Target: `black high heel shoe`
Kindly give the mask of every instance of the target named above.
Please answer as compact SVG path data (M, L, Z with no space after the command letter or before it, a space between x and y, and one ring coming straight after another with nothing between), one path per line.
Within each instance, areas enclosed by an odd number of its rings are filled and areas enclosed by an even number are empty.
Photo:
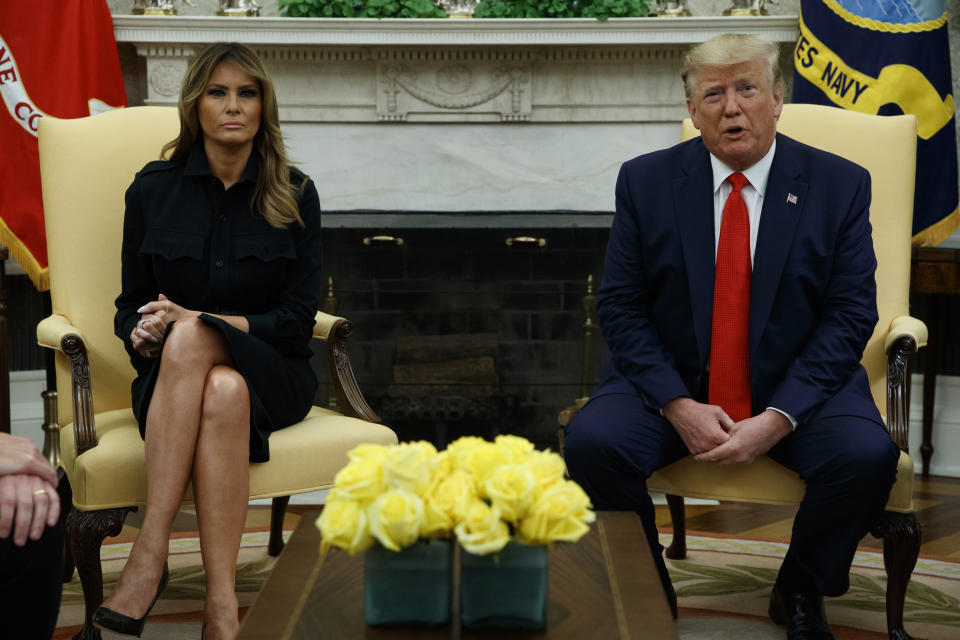
M137 619L121 614L101 605L95 610L92 620L93 624L97 627L126 635L141 636L147 617L157 602L169 579L169 569L167 564L165 563L161 578L154 598L142 617Z

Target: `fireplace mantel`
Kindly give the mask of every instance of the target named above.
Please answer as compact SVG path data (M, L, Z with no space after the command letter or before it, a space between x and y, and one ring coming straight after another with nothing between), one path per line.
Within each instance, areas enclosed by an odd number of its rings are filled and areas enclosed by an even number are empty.
M590 19L348 19L296 18L242 18L202 16L133 16L115 15L113 19L116 41L140 44L193 45L221 41L241 41L251 45L274 46L510 46L689 45L727 32L754 33L778 42L794 42L796 37L797 20L795 16L648 18L619 18L602 21Z
M145 105L175 105L181 80L189 60L209 42L238 40L254 47L267 63L276 86L282 123L292 155L317 181L326 211L455 212L608 212L613 210L613 183L620 163L637 154L675 143L686 108L678 67L686 47L725 32L749 32L779 42L784 53L790 53L796 30L795 16L525 20L410 20L117 16L113 17L117 42L130 43L145 61ZM603 217L584 216L584 225L604 224ZM361 219L405 220L393 215Z

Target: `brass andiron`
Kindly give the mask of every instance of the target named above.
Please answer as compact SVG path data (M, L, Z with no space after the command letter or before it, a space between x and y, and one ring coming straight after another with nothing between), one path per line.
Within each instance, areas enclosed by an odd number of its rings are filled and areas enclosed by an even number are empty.
M338 303L334 293L333 280L332 276L328 278L328 291L323 303L323 312L330 315L336 315ZM330 410L340 411L335 390L335 385L331 384L328 396L328 401L327 405Z
M43 391L41 395L43 400L43 420L42 429L44 433L43 454L53 467L55 469L59 468L60 458L60 443L58 419L58 397L56 391Z
M583 327L583 357L581 371L581 384L580 397L589 396L596 382L595 367L595 342L594 335L598 327L597 310L597 299L593 292L593 277L590 273L587 280L587 292L582 301L585 317Z

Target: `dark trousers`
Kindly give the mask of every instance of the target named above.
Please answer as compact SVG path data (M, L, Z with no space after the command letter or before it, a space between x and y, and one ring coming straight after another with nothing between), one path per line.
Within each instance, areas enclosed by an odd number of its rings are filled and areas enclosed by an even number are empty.
M63 532L60 523L53 527L47 527L38 541L28 541L24 547L15 546L10 539L0 539L0 637L21 640L49 640L55 629L61 600L63 573Z
M857 545L882 512L895 478L899 451L882 424L872 419L849 415L810 420L767 452L773 459L798 473L808 487L794 522L789 548L778 578L778 584L785 592L814 591L827 596L841 596L849 587L849 571ZM588 494L597 510L631 510L639 513L654 558L664 580L668 579L656 528L654 507L645 482L655 471L689 454L687 448L669 422L649 409L639 397L626 394L608 394L591 399L567 426L563 448L569 472Z

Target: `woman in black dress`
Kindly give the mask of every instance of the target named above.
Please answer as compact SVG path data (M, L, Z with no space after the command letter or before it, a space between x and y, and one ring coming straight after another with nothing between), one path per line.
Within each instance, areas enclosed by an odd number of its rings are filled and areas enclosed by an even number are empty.
M262 61L248 47L233 43L216 43L199 55L186 71L179 101L181 132L160 154L167 159L150 163L139 172L127 192L122 251L122 292L116 301L115 333L124 341L138 375L132 386L133 406L146 445L147 501L144 521L114 595L94 614L95 625L139 636L144 619L165 584L169 533L187 486L192 480L206 580L204 627L207 640L235 637L238 627L238 605L234 590L235 568L248 503L249 463L268 461L267 434L303 419L312 403L318 382L309 364L309 343L322 284L320 272L320 210L316 188L302 173L287 166L273 87Z

